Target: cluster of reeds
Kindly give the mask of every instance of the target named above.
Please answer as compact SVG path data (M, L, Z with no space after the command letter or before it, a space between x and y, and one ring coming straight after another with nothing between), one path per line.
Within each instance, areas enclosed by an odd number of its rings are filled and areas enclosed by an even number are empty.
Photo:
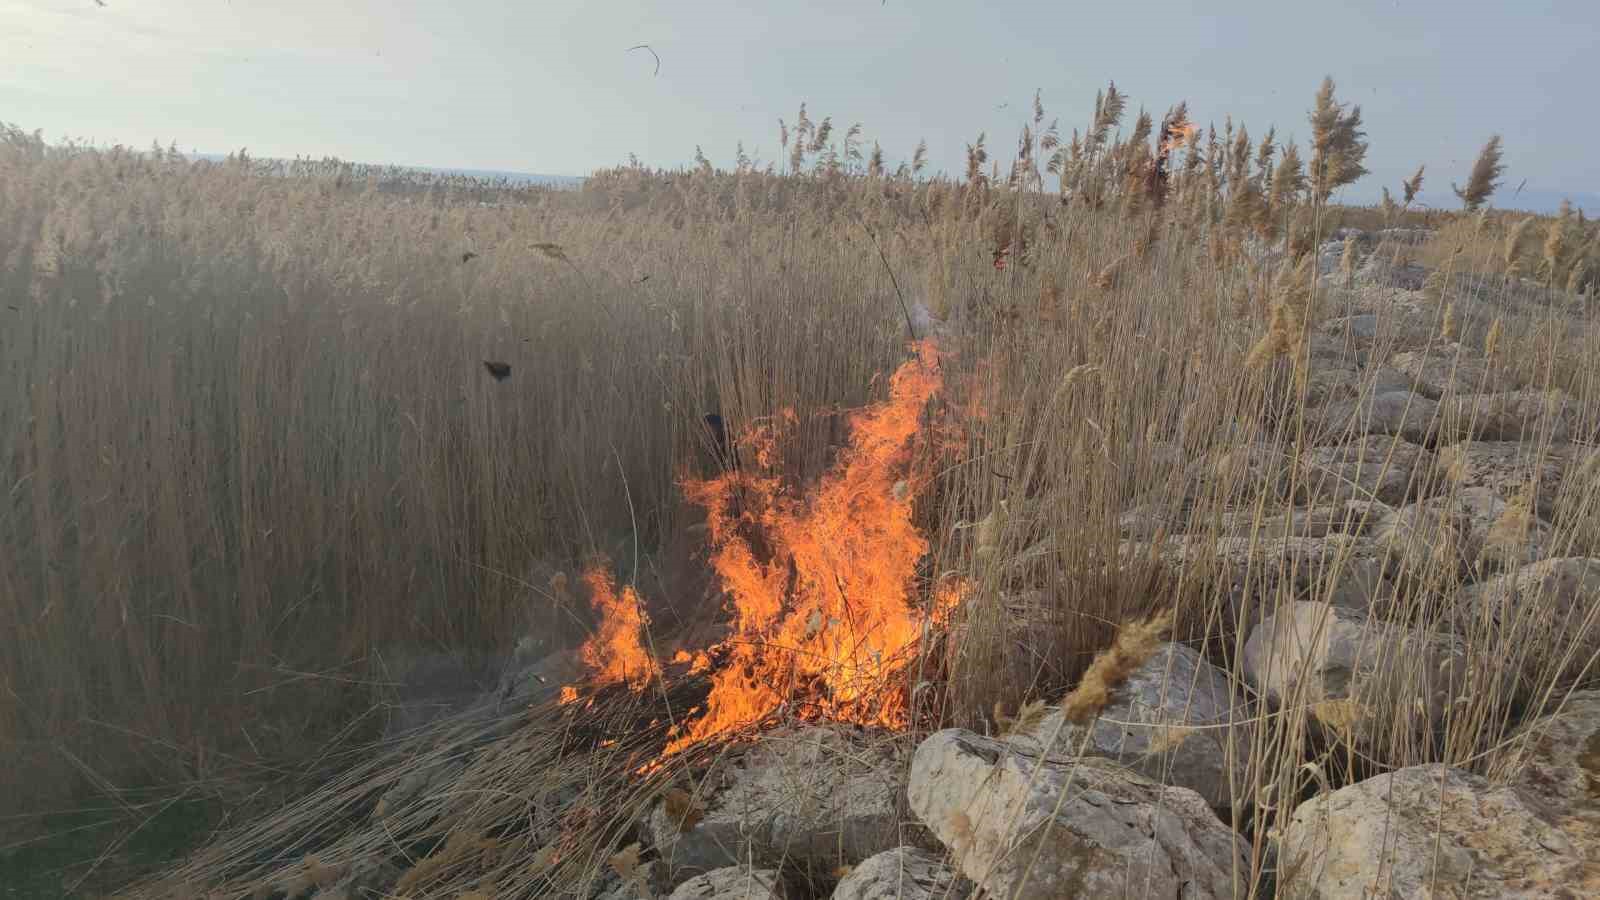
M527 629L575 640L588 614L526 574L534 560L570 561L604 551L652 603L658 628L689 620L694 547L677 481L713 454L703 415L717 412L734 432L790 409L799 421L774 463L800 483L824 469L838 440L838 413L878 397L912 333L939 329L949 388L938 402L964 449L919 506L929 586L956 572L972 589L921 672L939 679L916 720L991 727L993 711L1069 690L1125 622L1157 616L1224 666L1235 662L1251 625L1291 601L1333 592L1339 569L1297 579L1274 547L1295 536L1290 506L1314 437L1314 333L1333 313L1313 256L1344 215L1331 198L1366 170L1360 109L1339 103L1330 80L1315 96L1305 149L1230 121L1200 129L1177 103L1158 122L1110 85L1070 135L1037 102L1005 176L980 135L957 177L928 177L925 146L894 170L860 130L800 116L783 124L784 160L660 172L635 163L596 173L576 192L427 179L336 164L191 163L172 154L51 146L11 128L0 141L0 285L11 319L0 333L0 631L0 739L6 795L32 802L147 779L212 784L202 759L265 767L366 708L373 662L394 646L424 644L505 653ZM1390 723L1378 748L1326 741L1301 708L1263 717L1253 742L1256 806L1238 815L1260 842L1277 815L1315 782L1430 760L1491 771L1519 714L1573 686L1568 667L1537 668L1509 694L1497 687L1469 698L1443 734L1413 735L1409 709L1361 709ZM1600 333L1564 319L1496 307L1507 280L1442 281L1440 341L1485 348L1504 378L1568 394L1590 423L1600 411ZM1569 213L1535 229L1473 214L1449 219L1434 240L1493 233L1504 260L1548 285L1591 290L1598 264L1592 225ZM1172 566L1161 541L1129 542L1122 517L1135 504L1184 526L1191 543L1242 537L1261 563L1246 586L1217 580L1211 561ZM1574 480L1555 523L1569 556L1600 553L1594 493ZM1528 656L1532 627L1477 633L1472 664L1491 669ZM494 837L466 825L468 837L423 850L440 884ZM1410 624L1437 622L1446 596L1420 589L1394 601ZM1437 559L1401 584L1457 584ZM1402 219L1420 187L1421 170L1381 215ZM571 864L593 874L617 846ZM340 787L368 799L373 771ZM507 378L484 376L484 360L509 366ZM1459 256L1489 264L1487 244Z

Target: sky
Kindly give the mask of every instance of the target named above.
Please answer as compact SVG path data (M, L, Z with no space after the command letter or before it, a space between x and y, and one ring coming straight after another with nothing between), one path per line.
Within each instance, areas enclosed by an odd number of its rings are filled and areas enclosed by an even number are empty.
M960 171L965 145L986 131L991 156L1008 162L1035 91L1066 132L1090 118L1095 91L1113 78L1133 106L1159 115L1181 99L1202 124L1230 114L1259 138L1270 124L1304 143L1307 111L1323 75L1335 78L1340 99L1361 104L1371 144L1368 176L1345 199L1367 201L1425 162L1429 196L1443 204L1490 133L1504 135L1508 193L1525 179L1529 190L1600 196L1600 124L1594 92L1600 15L1598 0L1230 0L1124 3L891 0L707 0L572 2L531 0L103 0L0 0L0 119L51 138L224 152L243 147L261 157L328 156L363 162L577 175L626 161L630 152L654 167L686 165L699 147L717 165L731 165L738 141L765 161L780 158L777 118L793 121L799 105L843 128L858 121L894 163L926 138L934 167ZM660 74L650 53L626 49L645 42L660 56Z

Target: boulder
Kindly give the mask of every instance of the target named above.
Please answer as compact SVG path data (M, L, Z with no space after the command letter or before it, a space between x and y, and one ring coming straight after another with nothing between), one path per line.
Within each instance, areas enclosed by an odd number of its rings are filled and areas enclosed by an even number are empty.
M701 791L709 797L696 801L703 813L685 829L683 816L670 814L665 804L657 804L648 821L654 847L676 874L701 873L751 859L758 865L787 864L826 873L899 845L898 827L904 756L894 736L842 726L803 726L766 735L739 763L707 778L721 788Z
M1391 353L1418 349L1438 342L1439 326L1434 312L1424 308L1392 302L1388 297L1376 298L1370 288L1362 287L1355 293L1356 307L1371 310L1325 320L1318 328L1319 333L1346 340L1358 350L1371 371L1384 373L1382 380L1394 379L1394 390L1410 390L1411 380L1387 365L1371 365L1372 360L1386 358Z
M1316 407L1335 401L1409 390L1411 386L1409 379L1390 367L1383 365L1365 367L1353 364L1337 365L1314 365L1306 378L1306 401L1309 406ZM1353 319L1367 318L1358 316Z
M1378 737L1374 729L1379 721L1392 719L1398 726L1420 734L1435 734L1451 704L1474 689L1466 643L1453 635L1423 631L1381 621L1327 603L1302 601L1289 604L1258 625L1245 644L1242 662L1244 676L1267 698L1280 705L1306 704L1316 719L1339 734L1368 743ZM1375 709L1386 710L1381 720L1372 714Z
M1308 448L1303 457L1301 480L1297 487L1297 498L1306 503L1336 504L1351 500L1374 501L1396 507L1424 493L1427 476L1433 465L1432 456L1421 447L1400 438L1366 435L1351 443Z
M1585 895L1600 896L1600 804L1595 801L1600 798L1600 689L1571 693L1557 712L1537 718L1519 731L1506 768L1519 792L1549 820L1554 822L1581 848L1581 857L1589 861Z
M1284 536L1315 539L1341 536L1354 537L1366 535L1387 508L1383 503L1364 500L1344 500L1344 501L1292 508L1264 517L1261 527L1257 533L1274 538Z
M1167 643L1140 666L1112 694L1110 702L1090 727L1066 721L1060 709L1051 710L1038 722L1010 738L1014 744L1031 752L1069 760L1081 753L1112 759L1158 783L1196 790L1212 807L1229 808L1234 804L1234 793L1245 788L1250 746L1245 724L1252 717L1234 692L1226 674L1205 661L1195 650L1181 644Z
M1534 512L1548 519L1555 511L1562 482L1576 452L1571 444L1543 446L1512 441L1464 441L1439 449L1437 456L1439 471L1446 482L1461 488L1488 488L1506 502L1515 501L1531 484L1535 503Z
M1397 509L1381 518L1371 534L1386 547L1387 569L1392 578L1415 581L1432 586L1449 585L1452 581L1529 563L1544 557L1553 535L1550 525L1525 508L1515 508L1491 489L1472 486Z
M1404 246L1420 246L1426 243L1435 233L1432 229L1407 227L1391 227L1378 230L1374 236L1375 240L1380 243L1387 243Z
M951 894L960 875L939 856L913 847L900 847L871 856L855 866L841 879L831 895L832 900L937 900L966 894Z
M1307 409L1308 426L1316 443L1339 443L1365 435L1397 435L1415 444L1426 444L1437 430L1438 402L1409 391L1390 391L1382 394L1330 401L1320 407Z
M1333 502L1284 508L1274 512L1249 510L1228 511L1220 515L1221 535L1227 537L1248 537L1253 535L1262 540L1277 540L1283 538L1317 539L1342 536L1353 537L1367 534L1388 508L1383 503L1361 500L1344 500Z
M1425 351L1395 353L1390 362L1393 367L1411 380L1410 387L1419 394L1437 401L1446 395L1460 396L1493 393L1506 389L1508 385L1497 373L1493 372L1487 360L1464 349L1458 344L1448 344Z
M753 869L732 865L689 878L672 891L668 900L785 900L789 895L778 872L773 869Z
M1441 439L1460 440L1472 439L1490 441L1529 441L1544 440L1560 444L1586 436L1584 411L1580 403L1562 391L1522 390L1461 396L1448 399L1440 409L1441 421L1439 432Z
M1385 579L1381 545L1364 537L1335 533L1320 537L1296 537L1262 529L1252 534L1232 534L1212 540L1201 534L1170 537L1157 544L1124 541L1118 548L1123 567L1137 571L1154 565L1167 587L1202 591L1220 601L1224 621L1177 622L1174 634L1185 640L1218 637L1231 644L1237 635L1247 636L1259 620L1287 599L1324 601L1365 614L1387 602L1395 588Z
M1133 540L1151 540L1161 536L1182 533L1188 528L1188 517L1182 509L1169 504L1150 502L1136 505L1119 516L1119 530L1123 538Z
M1454 624L1459 632L1502 643L1511 652L1522 655L1520 668L1537 682L1546 682L1551 675L1570 680L1586 674L1600 677L1600 662L1594 659L1600 648L1600 558L1572 557L1540 560L1462 589L1452 604Z
M1479 776L1437 764L1402 769L1308 800L1297 808L1282 831L1279 859L1278 892L1289 900L1331 900L1350 897L1576 898L1600 893L1600 835L1591 799L1581 805L1590 821L1580 826L1571 815L1553 814L1517 786L1497 786ZM1558 766L1559 774L1583 783L1584 772L1577 766Z
M1318 273L1325 276L1338 274L1344 250L1343 239L1326 241L1321 244L1318 249L1317 259Z
M1282 449L1266 443L1255 443L1212 453L1191 463L1185 473L1184 506L1213 501L1228 503L1253 499L1259 496L1277 497L1282 495L1287 484L1288 458Z
M946 729L925 739L914 755L908 791L911 808L949 849L959 871L994 897L1141 896L1199 898L1233 898L1250 873L1246 841L1223 824L1200 795L1185 788L1162 786L1109 760L1090 757L1071 762L1047 758L959 729Z
M1279 537L1269 531L1252 536L1236 536L1215 541L1213 558L1224 565L1229 578L1232 600L1244 620L1244 606L1256 606L1262 601L1285 597L1323 600L1345 608L1365 612L1387 592L1377 546L1370 540L1338 532L1321 537Z

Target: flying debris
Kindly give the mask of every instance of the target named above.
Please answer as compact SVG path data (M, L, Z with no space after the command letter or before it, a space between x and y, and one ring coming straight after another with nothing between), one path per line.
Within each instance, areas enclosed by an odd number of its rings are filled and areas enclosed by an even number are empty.
M484 361L484 365L489 374L497 381L503 381L511 376L511 367L508 363L493 361Z
M628 52L643 49L651 53L655 60L655 67L653 75L658 77L661 65L660 56L647 44L641 44L628 48Z

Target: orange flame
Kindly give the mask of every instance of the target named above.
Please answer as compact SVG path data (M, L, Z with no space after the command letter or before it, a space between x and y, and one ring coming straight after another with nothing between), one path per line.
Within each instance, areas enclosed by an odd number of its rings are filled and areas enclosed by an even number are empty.
M1165 133L1161 142L1159 155L1167 155L1186 146L1197 131L1196 125L1185 119L1167 123Z
M599 629L580 648L580 657L591 674L591 680L597 687L624 682L636 691L644 688L659 670L655 662L642 643L642 631L647 622L640 599L632 586L626 586L619 597L611 574L598 562L581 576L590 589L591 603L599 615ZM566 705L577 699L577 689L569 685L562 688L559 703Z
M714 674L705 712L666 748L666 756L699 741L736 730L792 703L798 716L898 727L907 721L904 693L888 689L922 634L925 618L913 604L915 568L929 547L912 522L912 502L926 475L908 471L923 409L941 386L936 347L927 340L916 345L916 356L891 377L889 400L852 417L850 443L808 499L785 493L778 477L739 469L707 481L688 481L685 496L707 509L712 564L734 604L733 635L723 646L728 654ZM773 459L773 430L764 426L749 437L762 461Z

